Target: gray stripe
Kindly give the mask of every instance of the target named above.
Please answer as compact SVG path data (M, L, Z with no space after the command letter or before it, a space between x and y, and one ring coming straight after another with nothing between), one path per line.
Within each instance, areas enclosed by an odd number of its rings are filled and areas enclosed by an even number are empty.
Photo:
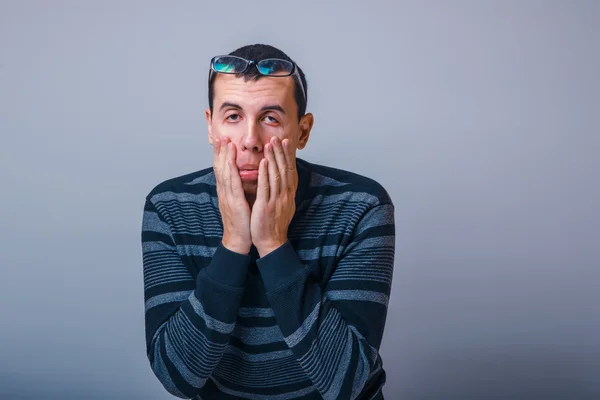
M183 184L190 185L200 184L202 183L211 185L216 186L216 179L215 175L213 171L210 172L202 176L196 178L191 181L187 182Z
M302 325L293 333L284 339L290 348L296 346L306 335L310 330L313 325L317 319L321 305L320 301L315 306L313 310L309 315L304 321Z
M342 207L342 203L337 202L329 205L323 206L319 204L315 204L308 207L300 217L298 224L301 225L310 225L314 223L319 224L328 221L344 222L351 221L357 221L365 212L369 206L367 203L361 203L359 207L354 207L351 209L345 209Z
M332 377L332 381L328 388L326 392L322 394L324 400L333 400L337 399L340 391L347 371L350 363L350 359L352 351L352 333L349 329L348 331L346 343L346 347L344 351L341 356L340 362L337 369L334 377Z
M295 356L287 357L276 362L271 362L256 364L241 363L227 353L220 361L217 367L214 371L213 376L224 379L226 381L233 382L240 387L251 387L258 388L282 386L304 381L307 377L296 360Z
M342 201L358 203L354 205L350 204L346 208L360 208L359 203L367 203L364 205L370 208L380 205L378 197L366 192L353 192L349 191L334 195L330 194L320 194L311 199L309 199L311 204L317 204L321 206L336 203Z
M355 335L359 349L359 354L360 356L353 381L351 399L355 399L361 392L368 378L371 367L371 363L367 359L365 351L365 343L370 347L370 354L377 354L377 351L371 346L367 342L354 326L349 326L350 331Z
M312 227L301 228L297 226L295 227L294 231L288 233L288 239L314 239L322 237L326 235L346 234L350 236L351 228L347 225L345 226L339 226L336 228L331 228L326 231L316 227L310 228Z
M273 317L274 315L272 308L263 308L245 307L241 307L238 312L239 317L259 317L264 318Z
M366 267L362 263L359 268L346 268L342 270L337 270L334 275L337 277L345 276L343 277L354 277L367 278L371 277L378 278L388 278L393 274L390 268L384 271L379 270L374 267L370 265Z
M195 256L208 257L212 258L217 249L216 247L212 247L200 245L178 245L177 250L182 254L189 256Z
M329 386L331 378L331 373L335 371L333 368L339 364L344 342L344 330L340 328L341 317L339 313L331 310L324 319L319 327L322 334L313 341L308 352L301 357L300 362L307 373L311 378L316 387L323 390Z
M236 337L245 344L250 345L260 345L281 342L284 340L281 332L278 326L276 325L268 327L246 327L239 325L235 325L234 336Z
M145 310L146 312L150 309L159 305L175 302L180 302L186 300L193 291L192 289L188 291L184 291L167 293L159 295L152 297L145 302Z
M172 380L169 374L165 364L160 353L160 342L156 341L154 347L154 361L152 365L152 368L154 372L167 391L176 396L182 398L187 398L183 393L181 393Z
M169 245L168 245L162 242L154 241L146 241L142 243L142 249L144 253L148 252L169 251L175 251L177 247Z
M357 277L356 275L351 275L353 276L347 275L349 276L337 276L336 278L332 278L331 277L330 282L335 281L367 281L376 282L389 285L391 284L392 280L391 278L382 278L366 276L361 276Z
M166 234L166 235L171 236L170 228L168 224L161 220L156 212L148 211L144 211L143 215L142 226L142 231L149 231Z
M349 185L349 183L336 180L328 176L322 175L312 171L310 181L310 187L315 187L332 186L337 187Z
M164 192L158 193L152 196L151 200L155 205L156 208L160 211L162 207L161 202L168 202L172 201L183 202L190 202L198 204L207 203L213 203L213 196L206 192L198 194L188 193L189 192L178 193L168 191Z
M395 246L395 236L382 236L365 239L359 242L354 242L346 247L336 245L324 246L311 249L307 249L295 250L301 260L305 261L315 261L323 257L333 256L340 257L345 252L352 250L356 250L360 249L365 252L369 251L372 252L371 247ZM293 240L298 239L305 239L321 237L324 235L317 235L311 236L306 234L306 231L302 231L301 236L291 234L288 237ZM353 257L354 263L361 258L358 257ZM366 259L368 254L363 254Z
M368 217L361 220L355 229L357 235L361 233L366 229L384 225L391 224L394 222L394 206L391 204L384 204L377 207L368 211Z
M147 282L145 286L144 285L144 290L148 290L157 286L172 283L188 282L189 280L188 278L182 279L181 276L180 277L173 279L174 278L168 279L163 279L165 280Z
M213 382L218 388L218 389L227 394L240 398L244 398L256 400L287 400L303 396L308 394L314 391L314 388L309 387L292 392L288 392L280 394L274 395L257 394L233 390L228 388L219 382L213 377L209 377Z
M364 301L379 303L387 306L389 301L388 296L383 293L373 291L357 290L338 290L334 291L329 291L325 292L325 296L332 301L341 300Z
M342 266L344 271L353 270L360 270L365 271L365 261L368 261L369 267L368 271L370 272L391 273L390 265L393 263L394 257L390 249L384 248L377 250L370 250L370 254L364 251L356 251L346 256L344 260L345 261ZM390 253L389 255L385 255L384 253ZM380 253L374 254L377 251Z
M177 226L172 229L173 234L186 234L198 236L215 237L222 237L223 232L221 228L214 225L202 226L200 225L195 228L191 228L183 226Z
M168 335L164 335L165 344L165 348L168 356L172 363L174 364L181 375L186 381L187 383L196 388L199 388L203 386L207 378L198 376L194 372L189 369L185 363L179 356L175 350L168 337Z
M323 257L334 256L338 256L341 254L342 248L337 245L332 245L328 246L324 246L313 249L301 250L295 250L301 260L308 261L317 260ZM303 231L302 238L306 239L308 238ZM314 237L322 236L323 235L318 235Z
M392 274L391 267L388 271L382 272L384 271L373 270L369 267L365 267L363 263L361 270L355 268L348 270L336 271L334 275L330 280L341 279L355 279L388 280L392 278Z
M224 334L230 334L233 330L236 324L235 323L226 323L218 320L206 314L202 305L195 295L191 295L189 298L191 304L194 310L200 317L204 319L205 323L208 328Z
M289 357L294 356L293 352L290 350L285 350L254 354L246 352L236 347L232 346L228 346L226 352L231 355L236 356L245 361L254 362L273 361Z
M149 274L145 276L146 284L150 286L160 284L166 282L171 282L176 281L183 282L190 281L194 281L191 275L186 271L182 271L179 269L175 270L172 267L170 271L164 272L160 271L155 273Z
M298 223L295 227L296 232L300 233L300 235L296 234L301 238L308 238L329 235L333 235L344 234L349 235L352 233L355 220L347 219L333 222L329 219L321 222L316 221L308 224L304 224Z
M211 341L206 335L206 332L201 331L193 325L188 316L182 313L174 315L175 320L169 331L171 339L178 349L187 349L184 353L190 368L197 372L199 376L208 376L212 371L227 347L227 343L219 343Z
M374 251L369 248L376 247L387 247L394 248L396 239L394 235L387 236L372 237L362 240L353 242L344 249L344 252L348 253L348 252L357 250L368 251ZM376 249L375 251L380 251L380 249Z

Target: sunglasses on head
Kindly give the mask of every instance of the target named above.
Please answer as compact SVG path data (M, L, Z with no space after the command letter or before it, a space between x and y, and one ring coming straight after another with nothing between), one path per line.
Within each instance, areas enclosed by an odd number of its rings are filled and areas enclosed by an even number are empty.
M304 87L297 68L296 64L290 61L274 58L264 59L257 62L239 57L228 55L216 56L211 59L209 75L209 85L214 73L237 74L244 73L250 66L255 65L260 74L267 76L278 77L284 77L294 75L299 83L302 91L303 98L306 99L306 95Z

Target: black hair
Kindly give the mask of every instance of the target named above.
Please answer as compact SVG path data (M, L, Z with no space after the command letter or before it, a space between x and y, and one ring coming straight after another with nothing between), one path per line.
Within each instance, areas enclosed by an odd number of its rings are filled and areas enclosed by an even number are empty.
M254 44L241 47L228 54L257 62L269 58L278 58L293 62L295 62L282 51L272 46L263 44ZM308 90L305 76L301 68L297 65L298 73L304 87L306 98L303 98L302 89L295 76L291 76L294 78L294 96L298 110L298 121L306 113ZM235 76L242 77L247 81L252 79L257 80L265 76L259 73L256 66L248 69L243 73ZM208 90L209 104L209 108L212 116L213 109L214 87L214 81L216 74L214 74L209 84Z

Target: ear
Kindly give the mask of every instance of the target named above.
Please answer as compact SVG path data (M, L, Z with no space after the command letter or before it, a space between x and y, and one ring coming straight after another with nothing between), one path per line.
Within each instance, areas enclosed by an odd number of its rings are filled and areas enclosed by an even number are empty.
M210 145L213 145L212 127L211 120L212 116L209 108L208 107L205 111L205 116L207 124L208 132L208 141Z
M314 123L314 117L312 113L306 113L301 119L299 123L299 127L300 129L297 147L300 150L305 147L310 135L310 133Z

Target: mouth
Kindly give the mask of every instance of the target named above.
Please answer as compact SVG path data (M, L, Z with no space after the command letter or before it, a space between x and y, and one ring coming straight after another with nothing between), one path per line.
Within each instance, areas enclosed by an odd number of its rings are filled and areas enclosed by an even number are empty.
M248 164L244 164L244 165L238 167L238 170L241 171L246 171L257 170L259 169L259 165Z
M257 181L258 179L258 173L259 173L258 169L241 169L239 170L239 174L240 176L242 181Z
M258 179L258 173L259 165L249 164L248 163L242 165L238 167L239 174L241 178L242 181L257 181Z

